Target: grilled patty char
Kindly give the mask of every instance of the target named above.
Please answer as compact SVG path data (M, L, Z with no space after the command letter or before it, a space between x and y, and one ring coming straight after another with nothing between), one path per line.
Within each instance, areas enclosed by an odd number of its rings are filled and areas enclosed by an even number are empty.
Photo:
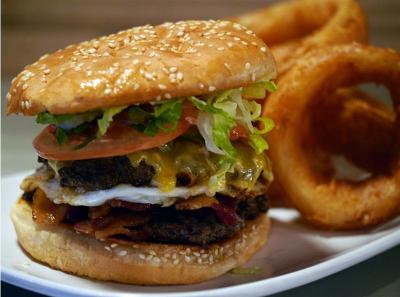
M244 227L244 219L239 217L235 224L231 225L224 224L217 216L211 208L203 208L196 210L191 210L177 211L171 207L166 209L161 209L153 213L151 220L143 226L143 228L151 240L156 242L173 243L188 243L204 245L226 239L232 236L237 232Z
M148 165L143 160L138 167L133 167L127 156L117 156L108 158L90 159L73 161L69 166L63 167L58 170L61 186L65 187L80 188L86 191L91 191L107 189L111 188L120 184L130 184L138 187L149 186L155 174L155 170L153 166ZM48 161L40 157L38 161L48 165Z

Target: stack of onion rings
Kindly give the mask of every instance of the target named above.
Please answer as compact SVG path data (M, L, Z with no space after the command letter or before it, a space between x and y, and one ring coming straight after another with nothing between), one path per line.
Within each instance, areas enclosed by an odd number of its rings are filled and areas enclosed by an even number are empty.
M330 0L326 1L310 0L296 0L275 5L239 16L234 20L250 28L269 45L276 59L281 78L295 64L296 60L314 48L354 41L363 42L367 41L367 30L366 19L362 9L355 0ZM349 161L357 166L373 173L382 172L387 168L393 156L394 115L392 111L361 91L350 89L344 89L332 94L326 94L313 118L314 122L313 137L317 148L322 148L327 153L344 155ZM284 187L276 179L270 187L268 193L272 200L273 206L286 206L288 201L284 201ZM314 150L319 157L313 160L314 166L326 173L331 173L335 171L334 167L329 156L322 154L320 150Z
M365 16L361 8L355 0L301 0L295 1L291 1L275 5L262 9L244 14L232 19L234 21L244 25L253 31L269 45L274 56L277 62L278 72L282 74L288 71L293 65L297 59L314 48L323 46L356 41L362 43L367 41L367 26Z
M276 126L269 138L271 144L270 155L273 163L275 176L279 184L284 186L286 197L294 207L298 209L310 223L333 229L345 229L369 227L378 224L399 213L400 209L400 70L400 54L392 50L354 44L348 44L315 49L299 60L296 64L278 83L278 90L270 96L264 108L264 114L274 119ZM372 82L383 84L390 92L396 116L393 139L393 153L390 165L384 173L376 174L370 178L361 182L354 182L336 179L323 174L313 167L313 146L306 142L313 130L310 109L338 88L346 87L365 82Z

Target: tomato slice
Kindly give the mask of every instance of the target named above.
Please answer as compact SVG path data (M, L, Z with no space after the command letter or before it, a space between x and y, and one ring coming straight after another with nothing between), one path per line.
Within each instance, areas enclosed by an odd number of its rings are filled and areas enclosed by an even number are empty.
M126 125L114 122L103 137L94 140L84 147L79 149L73 149L83 141L82 137L72 137L67 144L59 145L55 136L54 127L50 126L46 127L33 141L33 146L40 157L50 160L78 160L109 157L123 155L156 147L171 141L185 133L189 129L191 125L196 125L197 119L197 110L191 105L187 104L183 106L181 118L176 129L170 132L160 132L154 136L149 136L137 131L133 128ZM230 133L230 139L234 141L240 138L248 138L248 134L245 128L238 124Z
M75 147L80 144L82 140L72 138L67 144L59 145L50 125L42 131L33 141L33 147L42 158L53 160L79 160L108 157L121 155L125 155L131 153L156 147L171 141L176 138L185 133L195 121L197 114L197 110L192 106L184 106L180 120L176 129L171 132L161 132L154 136L148 136L135 130L131 127L124 125L120 125L116 124L111 128L107 132L103 137L96 139L83 148L76 150Z

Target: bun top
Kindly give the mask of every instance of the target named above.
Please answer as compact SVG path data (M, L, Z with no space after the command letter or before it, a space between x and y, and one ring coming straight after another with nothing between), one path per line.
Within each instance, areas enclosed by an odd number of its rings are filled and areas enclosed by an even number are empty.
M142 103L192 95L200 95L216 91L241 87L261 79L271 79L276 77L275 62L267 46L251 31L244 26L227 21L209 20L211 21L183 21L175 23L166 23L156 26L145 25L70 46L49 55L44 55L36 62L26 67L12 82L10 91L7 95L8 103L7 113L22 113L26 115L33 115L47 110L53 114L76 113L101 108Z

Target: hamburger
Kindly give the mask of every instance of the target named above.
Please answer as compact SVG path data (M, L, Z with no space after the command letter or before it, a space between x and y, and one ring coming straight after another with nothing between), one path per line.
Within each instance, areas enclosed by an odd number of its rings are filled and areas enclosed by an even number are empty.
M261 100L276 87L272 81L276 76L275 62L267 46L248 29L234 22L212 21L184 21L153 26L146 25L80 43L41 57L38 61L26 67L13 81L8 95L7 114L19 113L36 117L36 122L46 126L33 142L40 166L34 173L23 180L21 187L23 194L13 207L11 215L20 245L35 259L63 271L96 279L136 284L185 284L199 282L218 276L246 262L267 240L270 224L266 214L268 207L266 190L272 179L270 164L264 152L268 147L265 135L273 126L272 120L261 116Z

